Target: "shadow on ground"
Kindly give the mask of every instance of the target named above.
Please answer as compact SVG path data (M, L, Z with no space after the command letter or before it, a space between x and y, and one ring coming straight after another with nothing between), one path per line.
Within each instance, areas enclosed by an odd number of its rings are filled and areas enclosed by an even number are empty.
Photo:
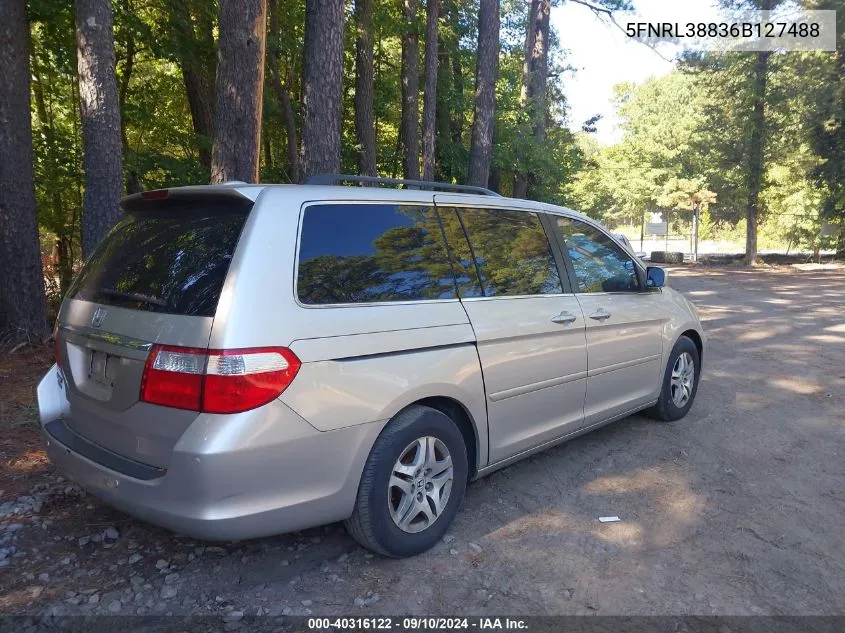
M0 604L6 613L39 612L149 614L163 613L424 614L811 614L841 614L845 608L845 543L841 521L845 513L845 461L841 458L845 425L845 275L843 271L680 267L671 271L670 284L696 302L708 335L704 376L694 407L686 419L667 425L636 415L527 460L471 485L449 537L431 552L402 562L374 557L356 546L339 525L245 543L210 544L177 537L128 517L52 482L46 506L35 516L22 516L2 547L14 547L0 581ZM108 527L118 530L119 539L101 538ZM598 523L604 515L619 515L619 523Z

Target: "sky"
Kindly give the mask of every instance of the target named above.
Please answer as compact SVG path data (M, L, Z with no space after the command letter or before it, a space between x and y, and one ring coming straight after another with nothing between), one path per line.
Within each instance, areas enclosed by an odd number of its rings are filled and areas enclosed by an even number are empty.
M583 122L599 113L603 117L597 127L597 139L609 145L622 137L612 103L613 86L626 81L640 83L651 77L657 77L670 73L674 65L672 61L678 49L669 44L660 50L660 55L645 45L629 39L620 28L600 19L587 7L571 2L566 2L552 9L550 21L567 53L565 62L575 68L575 72L567 72L563 78L565 93L569 102L569 127L574 131L580 130ZM634 8L644 21L666 22L709 21L719 17L712 0L633 0Z

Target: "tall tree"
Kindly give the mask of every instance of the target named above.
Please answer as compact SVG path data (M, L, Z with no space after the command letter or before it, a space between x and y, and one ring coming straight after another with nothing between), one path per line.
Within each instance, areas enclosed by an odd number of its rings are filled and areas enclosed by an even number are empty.
M467 180L468 184L486 187L489 180L492 155L495 114L495 83L497 75L500 44L499 39L500 23L499 0L481 0L478 19L478 45L475 94L475 107L471 141L468 175Z
M420 175L419 158L419 106L418 102L419 84L419 39L417 21L417 0L402 0L404 11L404 26L402 34L402 104L400 137L402 142L403 174L406 179L418 179Z
M77 56L84 156L85 186L82 223L83 253L86 258L121 215L119 203L123 191L121 125L119 112L112 10L111 0L75 0L76 14Z
M189 106L193 128L197 138L200 161L210 174L211 164L211 151L214 125L216 54L213 30L214 25L210 10L212 4L194 0L168 0L168 11L171 27L172 46L176 52L176 58L182 74Z
M373 0L355 0L355 22L356 30L355 53L355 121L358 167L360 175L376 176L376 158L374 116L374 49L373 26Z
M44 282L40 256L33 177L33 157L30 106L29 26L27 20L25 0L0 0L0 13L3 17L0 27L0 91L0 217L0 334L5 341L12 342L43 338L46 330L46 312Z
M426 0L426 26L424 66L425 74L423 113L422 127L423 149L422 153L423 159L422 177L426 180L434 180L436 125L436 114L438 74L438 31L441 0Z
M272 40L271 44L272 49L268 58L270 63L271 70L272 86L282 108L285 124L288 160L290 167L290 178L292 182L298 182L300 177L299 152L296 120L290 96L288 81L282 82L279 60L280 56L279 38L280 34L279 0L271 0L270 13L270 32Z
M763 183L764 169L764 150L766 122L765 117L765 108L769 60L771 51L757 51L753 68L752 87L752 109L750 115L750 131L748 149L748 200L746 212L746 247L745 260L746 264L752 266L756 264L757 256L757 230L759 214L760 195Z
M266 28L266 0L220 0L218 67L217 71L214 140L212 151L211 182L218 183L233 180L258 182L263 95Z
M551 0L531 0L526 30L525 51L521 97L521 104L531 130L534 142L541 143L545 140L547 109L548 56ZM528 187L533 177L524 164L514 174L513 197L524 198L528 193Z
M333 173L339 171L340 164L344 27L344 0L306 0L306 6L302 105L304 110L302 134L302 170L304 178L321 173Z
M827 88L829 99L816 101L819 107L815 113L816 120L812 127L813 132L812 145L822 161L814 170L813 176L816 183L822 186L825 194L823 208L824 216L830 220L839 222L839 232L836 242L837 257L845 258L845 13L842 9L841 0L816 0L808 3L810 9L836 9L837 39L836 52L832 54L835 71L835 82Z

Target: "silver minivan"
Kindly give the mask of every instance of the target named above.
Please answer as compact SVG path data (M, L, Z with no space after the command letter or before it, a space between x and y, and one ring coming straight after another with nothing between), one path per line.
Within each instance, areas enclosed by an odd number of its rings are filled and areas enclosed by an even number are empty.
M139 518L197 538L224 540L260 537L342 520L359 543L385 556L408 556L427 550L441 538L455 515L468 482L540 450L645 408L659 420L678 420L690 410L701 374L704 336L693 304L665 285L662 269L648 268L598 224L566 208L502 197L483 189L428 182L402 188L228 183L143 192L124 199L125 215L92 254L66 296L55 327L56 363L37 387L46 451L59 470L101 499ZM344 176L319 182L356 181Z

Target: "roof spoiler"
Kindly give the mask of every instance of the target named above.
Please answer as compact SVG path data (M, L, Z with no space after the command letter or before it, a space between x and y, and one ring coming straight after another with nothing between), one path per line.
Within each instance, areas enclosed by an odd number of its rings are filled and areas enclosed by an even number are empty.
M251 204L255 201L238 189L235 183L229 184L224 185L208 185L177 187L169 189L161 189L145 191L127 196L121 199L120 205L124 210L129 211L156 208L165 208L169 206L205 202L210 200L225 201L244 204Z

